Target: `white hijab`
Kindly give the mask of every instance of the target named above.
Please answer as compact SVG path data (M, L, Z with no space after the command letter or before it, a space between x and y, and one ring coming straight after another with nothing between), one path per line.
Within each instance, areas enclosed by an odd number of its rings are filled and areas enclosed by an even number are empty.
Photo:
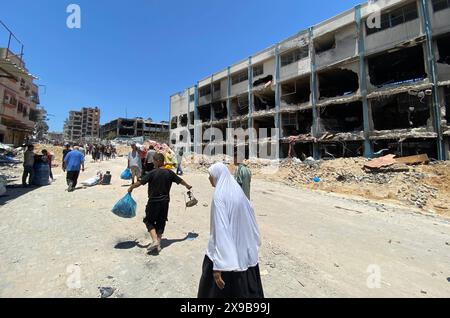
M258 265L258 252L261 245L260 235L254 212L250 202L239 185L232 176L226 166L222 163L217 163L209 168L209 173L213 178L216 185L211 208L211 232L208 246L207 255L214 264L214 271L235 272L241 272Z

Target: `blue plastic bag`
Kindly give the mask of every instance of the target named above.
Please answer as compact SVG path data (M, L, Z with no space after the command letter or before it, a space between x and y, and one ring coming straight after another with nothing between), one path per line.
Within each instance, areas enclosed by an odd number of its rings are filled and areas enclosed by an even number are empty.
M132 178L132 174L130 169L128 167L121 175L121 179L126 180L131 180Z
M132 218L136 216L136 212L137 204L132 197L130 193L129 192L126 196L116 203L117 204L113 207L112 212L116 215L123 218Z

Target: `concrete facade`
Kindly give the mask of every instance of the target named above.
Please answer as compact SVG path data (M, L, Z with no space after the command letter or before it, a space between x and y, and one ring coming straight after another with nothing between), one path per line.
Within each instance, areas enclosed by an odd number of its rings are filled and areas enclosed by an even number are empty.
M0 142L17 146L22 145L33 133L36 117L36 108L39 103L39 90L37 85L33 82L35 78L29 73L21 56L15 55L7 48L0 48Z
M226 128L266 128L277 133L265 142L279 144L279 157L286 157L290 151L298 156L330 157L371 156L375 153L392 152L401 155L425 153L436 159L449 159L450 123L450 1L434 0L380 0L358 6L310 28L200 81L195 85L170 97L171 143L186 143L191 151L201 153L212 139L202 134L209 128L219 128L226 137ZM260 136L250 136L246 142L246 157L259 157ZM233 140L229 138L222 144L225 149L233 146ZM254 147L255 138L259 138L259 146Z
M70 111L68 117L65 122L64 127L64 137L66 141L79 142L85 139L94 138L99 138L100 134L100 119L101 113L99 108L84 107L79 111Z
M118 118L101 126L100 131L100 135L102 139L111 140L117 138L144 137L144 139L149 139L161 142L167 143L169 138L169 123L162 122L160 123L156 123L150 120L146 120L142 118L127 119L125 118Z

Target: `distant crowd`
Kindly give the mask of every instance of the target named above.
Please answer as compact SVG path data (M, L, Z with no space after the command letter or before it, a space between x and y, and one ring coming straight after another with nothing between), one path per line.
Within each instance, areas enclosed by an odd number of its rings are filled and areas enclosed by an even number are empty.
M94 162L97 162L106 160L115 159L117 156L117 150L114 146L110 145L96 144L87 144L83 147L86 155L91 155Z

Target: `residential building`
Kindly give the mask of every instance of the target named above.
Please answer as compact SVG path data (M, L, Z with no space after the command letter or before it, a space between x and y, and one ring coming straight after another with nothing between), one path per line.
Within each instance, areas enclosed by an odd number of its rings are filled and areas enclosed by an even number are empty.
M168 142L169 132L169 122L164 122L158 123L141 118L125 119L127 118L118 118L101 126L100 131L101 138L111 140L118 138L129 138L140 137L166 143Z
M170 97L171 142L175 144L186 142L186 133L190 137L187 143L190 150L200 153L217 138L203 133L214 127L226 137L222 144L212 143L225 151L236 147L234 135L226 136L229 128L242 128L248 135L244 142L247 157L261 157L263 148L275 145L279 157L283 158L293 153L303 157L328 158L362 156L371 157L375 153L390 152L405 156L424 152L434 159L449 159L450 127L450 0L378 0L360 5L298 33L221 71L199 81L189 88ZM268 131L268 136L260 134L264 129Z
M70 111L68 117L65 122L64 127L64 136L65 140L70 141L78 142L88 140L88 139L99 138L100 134L100 117L101 113L99 108L95 107L95 108L84 107L79 111Z
M15 54L9 47L5 48L0 48L0 142L17 146L22 145L32 136L36 119L36 108L40 103L38 86L34 83L35 77L31 75L26 67L23 59L24 47L11 31L2 24L1 26L5 28L10 37L10 44L12 39L16 40L21 46L21 50L20 54Z

